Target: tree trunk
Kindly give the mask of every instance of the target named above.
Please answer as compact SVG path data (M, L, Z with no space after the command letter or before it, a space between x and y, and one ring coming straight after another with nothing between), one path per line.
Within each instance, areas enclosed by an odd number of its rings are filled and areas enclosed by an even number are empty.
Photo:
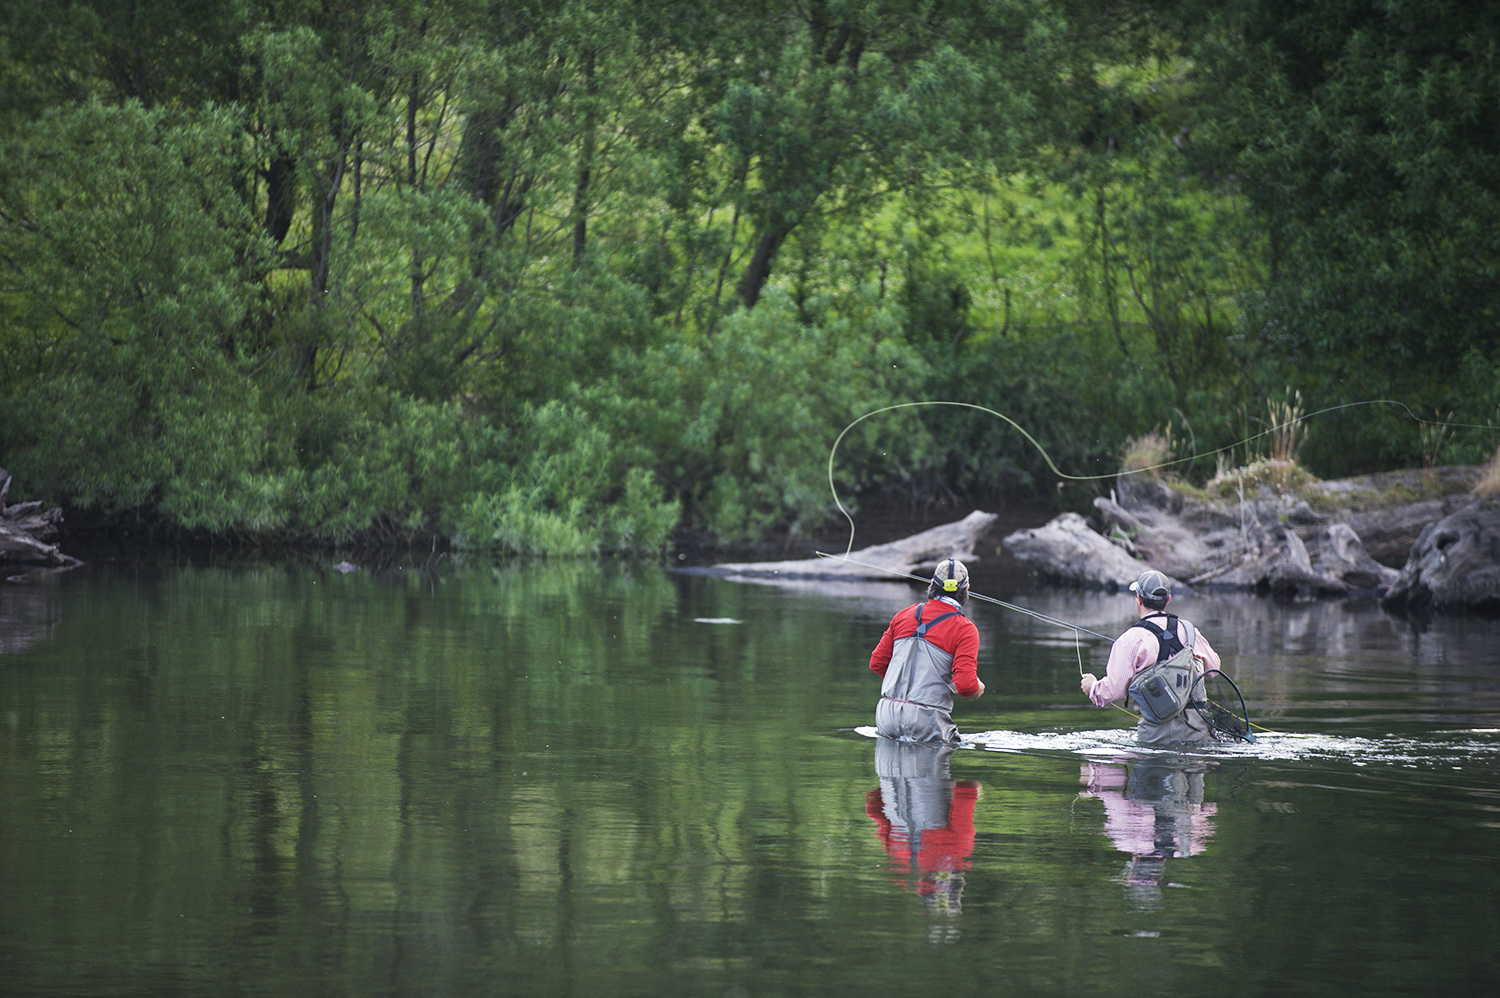
M290 155L279 152L272 158L267 171L267 197L264 229L271 237L275 245L280 246L288 234L296 210L295 183L295 161Z
M418 144L417 114L420 101L419 76L414 72L411 78L407 98L406 131L407 157L407 185L412 191L418 188L417 152ZM411 314L414 320L419 319L423 310L424 261L420 250L413 245L410 257L410 292Z
M461 181L470 194L487 205L492 205L499 187L498 168L501 146L498 136L508 122L509 112L491 107L476 109L466 119L457 159L457 172Z
M598 89L595 71L595 54L592 48L584 49L582 57L582 70L585 82L584 90L587 102L583 126L579 165L574 195L573 266L580 265L586 251L590 190L593 160L595 152L595 132L596 128L594 102Z
M737 287L737 292L747 308L754 307L771 273L775 256L794 226L783 224L763 232L758 239L753 255L744 272Z
M311 264L309 300L315 314L322 316L330 277L333 240L334 210L348 161L349 148L347 144L339 153L332 167L325 192L314 219L314 233ZM316 340L310 339L302 344L296 359L296 370L309 391L316 388L316 362L319 345ZM312 331L313 336L317 335L321 322Z

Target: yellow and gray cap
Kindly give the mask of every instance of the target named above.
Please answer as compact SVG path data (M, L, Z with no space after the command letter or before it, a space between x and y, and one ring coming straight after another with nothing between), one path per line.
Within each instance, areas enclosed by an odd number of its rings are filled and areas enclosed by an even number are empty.
M954 557L939 562L933 574L931 588L936 592L948 594L956 593L962 589L967 588L969 580L969 573L965 565Z

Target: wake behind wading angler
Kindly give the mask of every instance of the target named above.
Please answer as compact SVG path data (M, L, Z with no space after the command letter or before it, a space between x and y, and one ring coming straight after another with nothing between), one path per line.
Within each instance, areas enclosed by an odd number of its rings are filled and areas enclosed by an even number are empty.
M1069 630L1109 640L1109 635L970 590L967 568L955 558L941 562L930 580L913 574L819 551L818 557L847 562L928 584L927 602L907 607L894 617L872 655L869 667L883 678L882 697L877 706L877 734L905 741L956 741L959 735L951 719L953 693L975 700L985 689L977 676L978 628L973 629L973 687L967 681L969 658L954 655L945 689L928 686L930 703L911 697L889 697L902 707L886 706L886 690L915 685L911 677L898 682L887 678L899 637L910 642L909 654L921 653L925 662L911 675L943 676L943 654L952 655L955 649L936 644L936 651L919 647L917 641L933 644L921 622L938 623L927 608L928 602L951 603L951 608L937 610L944 622L960 613L970 596ZM1124 696L1095 705L1114 707L1138 719L1137 734L1143 744L1204 744L1223 740L1256 741L1251 729L1267 730L1250 722L1242 695L1233 680L1219 668L1219 657L1192 625L1172 615L1171 619L1191 629L1191 641L1181 626L1165 641L1158 640L1156 650L1137 672L1131 651L1129 674L1117 667L1129 697L1143 713L1137 715L1123 705ZM1144 618L1161 614L1171 597L1168 579L1160 573L1149 569L1128 588L1137 600L1139 619L1113 644L1125 650L1139 639L1129 632L1138 628L1153 636L1167 630ZM1081 647L1077 646L1081 687L1086 696L1102 682L1083 670ZM1212 667L1206 667L1211 654L1195 655L1201 646L1211 653ZM1138 595L1144 587L1150 602ZM1102 697L1111 687L1101 686L1099 692ZM886 712L887 724L881 725L882 711ZM1191 734L1175 737L1184 728Z

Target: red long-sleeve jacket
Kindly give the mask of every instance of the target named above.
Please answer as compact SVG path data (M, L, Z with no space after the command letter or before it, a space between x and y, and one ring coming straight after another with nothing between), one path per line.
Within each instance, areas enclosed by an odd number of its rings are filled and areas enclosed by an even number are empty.
M977 674L977 657L979 642L977 627L966 617L960 615L941 622L927 630L926 639L954 656L952 675L955 691L962 697L973 698L980 690ZM869 668L883 678L891 658L895 641L915 634L917 629L916 612L919 607L925 607L922 612L923 621L930 622L955 609L952 604L934 599L907 607L895 615L871 655Z

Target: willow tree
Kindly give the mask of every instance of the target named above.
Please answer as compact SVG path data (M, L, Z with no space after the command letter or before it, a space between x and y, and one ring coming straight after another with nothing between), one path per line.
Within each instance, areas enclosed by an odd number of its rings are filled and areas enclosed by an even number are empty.
M1260 336L1268 353L1283 360L1315 398L1355 399L1394 394L1425 412L1467 412L1469 422L1490 422L1500 394L1500 201L1500 135L1489 121L1500 98L1500 10L1492 4L1451 0L1415 5L1391 1L1303 5L1282 0L1239 0L1228 4L1177 6L1199 20L1186 20L1201 83L1199 120L1192 141L1204 167L1235 179L1265 224L1271 281L1260 301ZM1349 469L1355 452L1380 461L1415 459L1416 427L1368 414L1348 426L1363 446L1350 449L1347 434L1323 447L1338 466Z
M739 10L720 11L723 18L741 17L742 32L724 34L703 77L717 98L708 115L714 137L725 145L732 170L735 219L747 226L745 254L736 260L735 291L745 306L754 306L775 268L779 251L797 228L818 217L851 218L889 194L951 181L975 163L1016 163L1046 137L1056 138L1057 95L1066 85L1080 22L1070 19L1068 5L1017 0L891 0L876 4L847 0L756 5L758 17Z

